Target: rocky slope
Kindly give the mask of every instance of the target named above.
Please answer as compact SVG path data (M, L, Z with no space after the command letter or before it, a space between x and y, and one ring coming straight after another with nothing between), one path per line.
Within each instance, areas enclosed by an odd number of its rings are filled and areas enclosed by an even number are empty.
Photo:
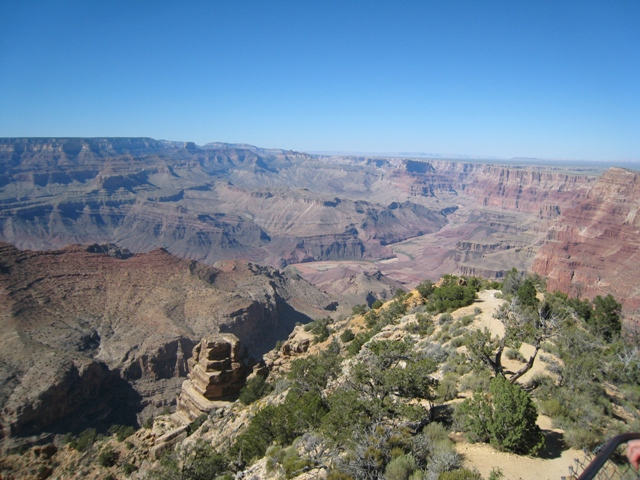
M243 258L277 265L293 261L372 258L391 253L383 245L441 228L446 221L444 212L409 202L382 205L336 197L332 192L340 189L338 177L322 169L309 155L244 147L230 147L223 144L200 148L188 143L181 145L149 139L0 139L0 238L23 248L49 248L94 241L110 241L138 252L163 247L178 255L211 263L220 259ZM334 188L323 188L333 182Z
M637 285L637 279L640 273L638 263L640 248L640 219L637 214L640 207L640 175L636 172L613 167L600 177L582 201L572 208L565 210L549 230L545 244L537 253L532 270L548 277L548 289L561 291L590 298L610 293L623 303L625 312L636 320L640 318L637 311L640 306L640 290Z
M139 253L162 247L176 255L212 264L219 260L240 258L279 267L301 262L399 259L395 269L377 265L377 269L401 282L414 283L428 274L435 278L443 272L476 272L499 277L506 268L528 268L550 221L584 197L594 179L593 171L569 173L557 168L510 167L443 161L426 161L400 158L316 157L300 153L242 145L212 144L199 147L191 143L158 141L146 138L123 138L61 139L0 139L0 239L24 248L58 248L71 243L112 242ZM472 243L481 247L466 248Z
M41 251L21 251L6 243L0 243L0 394L2 437L12 437L84 428L92 420L106 423L133 423L143 408L152 409L173 402L187 369L187 362L196 343L209 334L223 332L234 333L256 358L273 346L277 340L286 338L296 322L328 314L324 307L336 308L332 299L298 276L242 261L226 261L210 266L178 258L161 249L136 255L112 245L69 246L61 250Z

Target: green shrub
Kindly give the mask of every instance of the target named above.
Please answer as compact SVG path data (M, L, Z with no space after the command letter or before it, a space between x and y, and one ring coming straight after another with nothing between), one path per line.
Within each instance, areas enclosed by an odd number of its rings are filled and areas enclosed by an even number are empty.
M537 291L533 281L528 278L518 287L516 294L519 301L522 305L536 308L539 302L536 296Z
M488 480L500 480L504 478L504 474L502 470L498 467L492 468Z
M619 335L621 331L621 313L622 305L616 301L612 295L609 294L605 297L598 296L593 300L594 308L594 312L591 318L587 322L593 333L608 342Z
M364 317L365 322L367 326L367 327L372 328L377 324L381 317L377 310L371 310L365 314Z
M491 443L507 451L525 454L535 454L545 446L545 438L536 423L537 415L537 410L528 393L516 384L512 384L500 376L491 381L490 390L493 396L491 421L489 425L489 430L491 437Z
M115 434L119 443L123 441L134 433L135 433L135 428L131 426L117 425L117 424L111 426L108 431L111 435Z
M377 310L383 305L383 302L381 300L377 299L373 302L373 303L371 307L372 309Z
M416 288L416 289L421 296L426 299L427 298L432 294L435 288L434 284L429 280L425 280L419 284Z
M458 337L464 334L465 333L464 329L460 328L453 328L450 333L453 338Z
M323 417L327 414L328 408L325 402L317 391L310 391L300 395L299 391L292 390L281 405L269 405L260 410L252 419L245 431L239 435L230 450L230 457L235 458L241 457L245 463L262 457L273 442L285 445L289 444L297 437L310 430L319 426Z
M154 416L152 415L148 417L147 417L144 422L143 427L147 429L151 429L153 427L154 423Z
M191 435L196 432L208 418L208 414L204 413L203 413L190 423L187 428L187 436Z
M326 416L322 418L322 430L328 438L339 443L346 443L350 441L353 435L353 431L362 428L371 422L371 417L374 412L373 403L362 401L355 390L344 388L339 388L328 397L329 411Z
M461 379L460 386L461 391L484 392L489 391L489 387L491 378L489 374L485 371L479 372L473 372L466 375Z
M623 385L620 389L620 391L625 400L632 405L637 409L640 409L640 385Z
M307 391L322 391L326 386L328 381L337 377L340 373L340 366L341 360L339 354L340 347L335 339L327 349L318 354L294 360L291 364L291 369L288 376L290 380L295 381L295 386L298 390ZM350 346L356 341L354 340Z
M394 458L387 464L385 471L385 478L388 480L408 480L411 475L417 468L414 458L410 455L401 455Z
M285 475L287 479L293 478L299 475L309 467L311 463L308 459L300 457L296 448L292 446L285 450L285 454L282 460L282 466L285 472Z
M560 401L556 398L549 398L540 402L540 409L543 414L549 417L553 418L557 418L564 415L564 408Z
M88 429L82 432L78 438L72 438L69 444L71 447L80 452L84 452L85 451L92 446L96 439L97 435L96 429L92 428L93 429Z
M443 313L439 316L438 320L438 324L441 325L447 325L453 321L453 316L449 313Z
M329 317L322 318L316 319L309 323L305 325L304 330L313 334L315 343L320 343L325 341L329 336L332 332L331 328L328 326L334 321Z
M327 475L327 480L353 480L352 476L346 473L345 473L338 469L331 469Z
M470 470L465 468L460 468L460 469L449 471L444 472L439 475L438 480L483 480L479 472Z
M248 405L261 398L267 394L270 393L273 388L270 384L266 382L265 378L260 376L254 376L247 381L244 387L240 390L239 399L243 404Z
M415 333L420 335L421 337L430 334L427 332L433 332L433 323L432 318L430 315L423 313L418 313L415 315L416 323L408 323L405 328L411 333Z
M352 315L363 315L367 312L368 308L366 304L359 304L352 307Z
M128 476L132 473L138 470L138 467L128 462L123 464L122 468L125 474L126 475Z
M394 298L395 299L404 300L408 292L400 288L399 288L395 291L393 299Z
M117 463L119 456L118 452L114 451L111 447L105 447L100 453L98 458L98 462L101 466L106 467L112 467Z
M346 347L347 351L350 355L357 355L361 349L364 344L370 340L372 336L371 332L359 332L354 338L350 344Z
M445 374L444 378L440 381L436 389L436 394L438 398L441 402L449 401L457 398L458 393L457 384L457 375Z
M450 444L449 434L446 428L441 423L437 422L432 422L427 425L423 431L423 435L425 435L432 443L449 442Z
M458 336L459 337L452 338L449 343L451 347L456 348L463 346L465 344L465 340L464 337Z
M515 268L514 268L507 273L502 284L502 292L507 295L516 295L520 287L524 281L526 277L526 272L520 272Z
M403 299L397 298L388 305L386 309L383 313L386 320L390 322L399 318L405 314L407 310L407 306L404 303Z
M460 308L464 306L471 305L474 301L476 297L476 292L475 288L469 285L466 286L454 284L444 285L435 289L433 293L430 295L428 303L426 307L429 312L444 312Z
M228 470L229 461L223 454L216 452L210 444L202 440L196 442L178 451L170 451L161 458L159 464L156 464L149 472L145 478L152 480L171 480L175 479L186 480L199 480L221 478L217 476L225 474Z
M506 358L510 360L516 360L522 362L526 361L525 360L522 354L517 350L511 349L506 349L505 354Z
M467 326L473 322L474 320L474 316L472 315L466 315L462 317L459 320L462 326ZM481 310L477 307L476 308L477 310Z
M591 428L575 427L573 428L565 429L564 438L563 436L565 442L570 448L581 449L585 448L591 450L603 442L603 437Z
M285 472L285 478L289 479L299 475L299 474L310 466L310 460L300 457L296 448L292 446L287 448L283 448L277 445L272 445L267 449L266 454L267 459L266 466L267 473L272 473L278 466Z
M340 335L340 339L343 343L347 343L352 341L355 337L355 335L351 329L347 329Z
M510 452L522 454L535 454L544 447L544 436L536 424L537 414L536 408L529 395L518 384L512 384L501 375L491 380L490 387L491 395L475 393L473 397L462 402L455 411L456 421L463 431L467 432L470 441L488 441L496 447Z

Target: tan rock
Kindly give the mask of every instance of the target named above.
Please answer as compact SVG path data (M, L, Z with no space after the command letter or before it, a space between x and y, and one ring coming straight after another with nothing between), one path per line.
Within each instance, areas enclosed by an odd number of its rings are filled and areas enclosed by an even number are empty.
M297 326L282 345L280 350L283 356L295 356L304 353L308 351L313 339L313 334L305 331L303 327Z
M188 362L189 369L188 380L183 382L182 389L177 402L179 411L186 413L191 420L216 408L226 406L229 402L222 399L239 391L244 384L247 372L241 358L241 346L237 336L230 334L217 334L203 340L194 347L193 355Z

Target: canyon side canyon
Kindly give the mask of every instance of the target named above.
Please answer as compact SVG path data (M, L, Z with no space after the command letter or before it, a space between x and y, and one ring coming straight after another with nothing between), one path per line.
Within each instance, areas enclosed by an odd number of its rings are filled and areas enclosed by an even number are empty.
M636 172L618 168L602 171L595 168L488 164L458 161L311 155L297 152L218 143L204 145L139 138L0 138L0 422L4 438L58 432L97 416L108 422L131 423L146 409L160 408L174 400L187 373L187 363L195 346L211 332L236 334L249 355L257 359L290 333L296 322L343 313L356 304L389 298L396 289L449 273L500 279L513 267L547 276L548 288L590 298L611 293L622 303L627 322L639 321L640 291L635 281L638 276L640 181Z

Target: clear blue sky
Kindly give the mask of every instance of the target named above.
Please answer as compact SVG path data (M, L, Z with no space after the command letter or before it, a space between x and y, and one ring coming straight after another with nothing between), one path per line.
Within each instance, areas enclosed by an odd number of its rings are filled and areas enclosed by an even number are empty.
M458 153L481 156L640 160L640 0L457 0L391 1L307 0L281 1L45 0L1 0L0 5L0 136L140 136L205 143L213 141L236 142L298 150Z

